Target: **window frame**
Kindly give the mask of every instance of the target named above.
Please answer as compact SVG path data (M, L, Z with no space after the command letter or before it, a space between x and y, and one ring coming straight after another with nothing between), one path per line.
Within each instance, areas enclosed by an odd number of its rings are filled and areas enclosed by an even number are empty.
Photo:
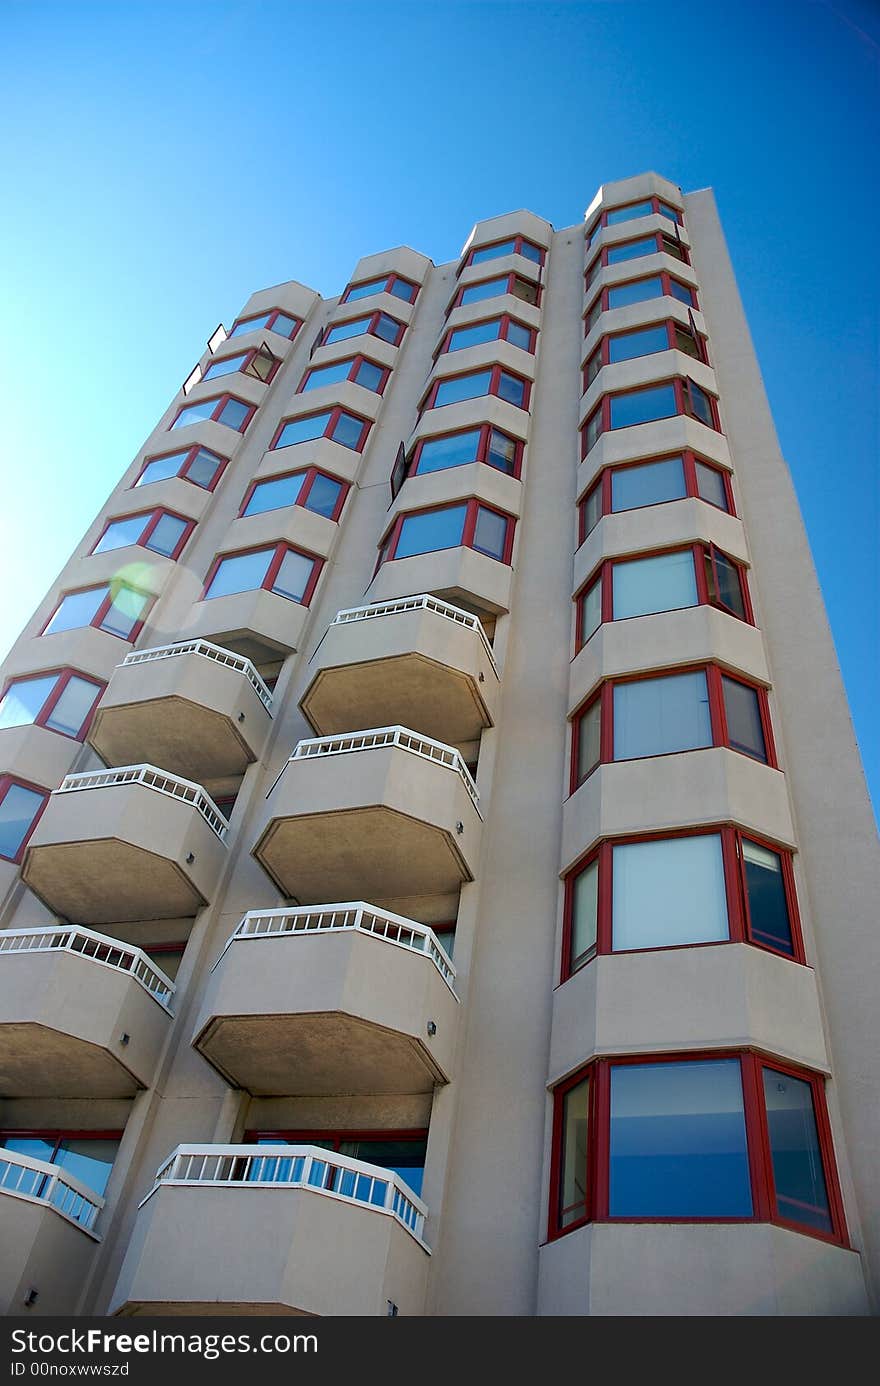
M578 548L605 516L652 508L658 505L676 504L679 500L695 499L720 510L714 502L699 493L696 467L698 463L712 470L722 479L727 506L722 512L737 518L731 473L725 468L688 448L676 452L653 455L603 467L578 500ZM674 460L678 458L682 459L686 496L667 500L652 501L640 506L633 506L618 510L612 509L612 483L615 474L650 464ZM595 525L586 530L586 503L598 489L600 500L600 513Z
M177 472L168 477L152 482L142 483L146 485L154 485L175 479L185 480L202 490L210 493L215 490L221 479L229 459L200 444L194 444L185 449L175 449L145 457L135 480L128 489L139 489L142 477L149 465L180 453L184 458ZM189 470L201 451L207 452L211 457L216 458L218 465L210 486L205 486L189 477Z
M460 542L443 548L405 556L409 558L417 558L457 548L469 548L489 559L510 567L516 527L516 517L477 497L472 496L399 512L391 525L386 531L379 545L379 553L374 576L385 562L396 561L396 549L405 519L412 516L466 506ZM480 507L503 518L507 524L503 554L500 559L474 546L473 541Z
M272 437L267 450L278 450L307 443L313 443L325 439L347 449L359 453L363 452L374 420L363 417L340 405L336 404L324 409L313 410L309 413L286 416L281 419ZM304 422L313 418L319 418L326 413L328 420L322 433L313 438L299 440L295 443L279 444L279 440L288 424ZM343 415L361 424L361 434L358 444L352 447L333 438L332 434Z
M17 865L21 863L31 837L50 800L51 791L44 786L4 771L0 776L0 807L11 787L19 787L42 796L42 802L35 814L14 856L8 856L0 851L0 863L5 862Z
M644 303L656 302L663 298L670 298L693 311L700 311L698 292L696 286L690 284L665 269L658 269L655 273L638 275L633 278L602 286L583 313L585 339L589 336L595 325L599 314L620 309L624 307L637 307ZM612 291L645 281L659 279L661 283L661 294L647 297L626 305L610 305L609 298ZM690 294L690 302L671 293L670 284L674 282Z
M304 468L294 469L255 478L250 481L243 497L238 514L238 518L257 518L246 515L247 507L254 493L261 485L295 476L304 476L304 481L297 498L287 506L272 507L272 510L288 509L294 506L310 509L305 503L317 479L321 478L333 481L341 487L333 512L330 516L318 516L334 523L338 522L351 486L349 482L313 465ZM261 514L272 513L268 510L257 513ZM309 513L320 514L316 510Z
M531 397L532 381L501 363L489 363L482 367L452 373L438 377L431 382L419 406L419 416L432 409L448 407L448 405L434 403L441 387L448 382L484 374L488 371L490 375L489 388L484 393L467 397L466 399L449 401L449 405L467 403L471 400L493 397L499 398L512 407L528 413ZM514 404L500 395L499 390L502 375L508 375L523 385L523 400L521 404Z
M511 271L506 274L489 275L484 279L475 280L459 285L447 310L447 314L457 308L473 306L463 301L463 296L467 291L480 285L503 280L507 281L506 287L499 290L498 295L491 295L475 301L489 303L494 298L509 294L522 302L529 303L529 299L524 299L514 292L514 281L518 280L535 289L535 302L529 305L540 309L543 292L543 286L539 280L533 280L518 271Z
M689 359L697 360L711 367L708 351L708 337L690 324L686 325L673 318L665 317L655 321L603 334L594 348L585 359L582 366L582 393L586 394L595 379L603 368L659 354L666 350L681 350L676 339L676 333L681 332L691 337L697 348L697 356L685 353ZM658 349L640 353L617 361L611 361L611 341L661 327L666 329L666 346ZM590 375L590 369L598 355L598 364L594 374Z
M233 352L226 355L215 354L207 365L201 377L202 381L214 379L210 374L211 368L216 365L240 355L245 358L242 364L233 371L222 373L215 378L222 379L235 374L240 373L256 380L261 384L269 385L275 377L281 364L281 359L277 357L265 346L248 348L243 352ZM269 372L265 379L249 369L254 360L258 356L268 357L271 363Z
M581 440L581 460L585 459L602 435L610 432L618 433L627 428L646 426L670 418L687 417L716 433L723 434L720 416L719 397L688 376L669 376L662 379L624 389L605 391L586 417L580 428ZM611 429L611 403L614 399L670 385L674 390L675 412ZM694 412L689 400L690 389L694 385L708 400L713 423L708 424ZM593 441L588 443L592 426L598 430Z
M451 348L451 342L455 333L497 322L499 326L498 335L486 342L473 345L490 345L496 341L508 341L508 334L511 324L529 333L529 347L523 347L516 343L509 344L531 355L535 354L537 342L538 330L529 324L521 321L509 313L505 312L471 322L463 323L446 328L440 344L435 350L434 359L444 354L450 354L454 351L472 349L467 347L461 348Z
M605 268L613 268L618 264L632 263L653 253L669 254L687 266L691 266L690 249L683 241L661 230L652 230L641 235L604 245L588 265L584 274L584 289L585 293L589 290L598 274ZM654 240L654 249L616 261L610 260L610 252L623 246L627 246L649 240ZM674 241L680 254L670 250L666 244L667 241Z
M542 268L546 261L547 250L519 232L515 235L503 237L493 241L470 246L467 251L465 260L459 269L459 273L473 264L474 255L498 246L506 245L510 241L514 241L514 248L509 251L503 251L500 255L491 257L486 260L481 260L476 263L491 263L493 259L502 258L507 254L519 254L530 263L535 264ZM523 255L522 246L525 242L539 253L537 259Z
M177 561L195 529L197 521L165 507L158 507L152 510L131 512L113 516L107 519L102 530L89 552L89 556L104 556L95 552L101 541L112 526L124 521L144 517L144 527L139 538L130 544L117 546L118 548L129 547L143 547L158 556ZM158 550L150 549L146 541L150 538L160 522L166 517L181 521L185 527L171 554L163 554ZM103 552L116 552L114 548Z
M476 450L476 456L471 462L454 464L451 468L434 469L440 471L450 471L462 466L479 464L489 466L493 470L517 480L521 479L525 442L491 423L481 423L468 428L461 428L428 435L418 439L408 457L406 469L402 478L400 485L411 476L434 474L419 472L419 463L424 445L476 431L480 434ZM498 432L515 445L513 471L507 472L487 461L492 432ZM393 494L399 494L400 487Z
M287 341L294 341L303 324L303 320L289 310L281 309L276 307L247 317L236 317L225 340L231 340L234 335L244 335L248 331L258 331L262 330L275 331L274 324L279 315L291 318L295 324L290 335L280 332L275 333ZM253 328L244 328L243 324L261 319L268 314L270 320ZM235 332L241 326L241 331Z
M229 559L274 549L273 557L268 562L264 578L258 586L245 588L236 593L221 594L225 598L241 596L248 592L267 591L285 601L290 601L305 608L309 607L326 560L322 557L285 540L277 540L224 551L215 555L208 570L198 601L222 599L220 593L215 599L208 596L210 587L222 562ZM272 591L285 555L289 550L312 561L312 570L300 602Z
M586 241L588 248L596 234L609 225L608 218L609 214L624 210L628 207L638 207L647 202L651 202L651 212L640 212L637 216L615 221L612 225L624 225L630 220L635 220L651 215L662 215L679 227L684 225L684 217L683 210L675 207L664 199L655 194L611 207L603 207L586 231ZM671 219L662 208L667 208L676 214Z
M350 323L357 322L365 318L369 319L369 325L365 328L363 333L355 334L339 340L356 340L359 335L372 335L389 345L397 347L401 344L408 325L395 318L389 313L382 309L376 309L367 314L363 314L326 324L319 346L340 344L329 340L334 329L344 327ZM382 336L375 330L379 320L383 316L396 324L398 330L394 342Z
M121 636L112 631L103 629L102 623L113 605L112 583L109 581L63 590L54 606L50 615L38 633L40 636L47 635L64 634L71 630L83 630L90 627L97 629L106 634L130 644L134 644L140 634L157 599L156 595L127 582L120 585L147 599L142 613L127 636ZM46 632L48 628L66 597L105 588L106 595L99 605L92 619L81 626L68 627L66 631Z
M239 428L226 424L221 425L243 436L252 421L258 406L236 396L227 390L226 392L197 401L183 401L165 431L173 431L183 413L189 409L213 402L215 407L208 418L197 419L188 424L179 425L185 427L193 427L209 422L221 422L220 415L230 402L238 403L248 411Z
M823 1076L755 1048L734 1047L716 1050L698 1049L595 1057L552 1088L552 1133L547 1225L550 1242L590 1223L631 1224L709 1224L772 1223L844 1248L850 1246ZM738 1060L740 1069L752 1212L749 1216L668 1215L611 1216L609 1212L611 1067L674 1063L683 1064L703 1061ZM832 1229L828 1232L779 1216L762 1083L764 1068L807 1082L810 1087ZM586 1079L590 1079L586 1153L587 1182L585 1214L565 1227L560 1227L559 1206L561 1183L564 1095Z
M384 276L380 275L357 281L349 281L339 301L340 303L359 302L373 295L363 295L359 298L351 299L350 294L361 286L384 280L383 286L372 291L376 294L385 293L402 301L411 304L415 302L422 286L400 274L393 271ZM395 281L407 285L412 291L411 297L407 298L393 292L392 286Z
M334 388L346 383L360 384L355 377L362 365L366 364L380 371L381 377L375 390L370 386L360 386L382 397L391 375L391 368L378 361L373 360L362 353L358 353L351 357L345 357L333 362L327 362L314 366L308 366L304 372L296 391L296 396L308 392L308 382L315 373L350 362L349 371L344 381L332 381L323 387L319 385L314 388Z
M48 695L33 721L19 724L21 726L39 726L55 734L77 742L84 741L99 701L106 689L108 683L71 666L58 666L11 675L0 685L0 704L9 691L18 683L28 682L33 679L57 676L57 684ZM69 733L53 727L48 727L47 723L69 682L75 677L93 685L96 690L95 697L88 712L76 733ZM0 728L1 732L16 728Z

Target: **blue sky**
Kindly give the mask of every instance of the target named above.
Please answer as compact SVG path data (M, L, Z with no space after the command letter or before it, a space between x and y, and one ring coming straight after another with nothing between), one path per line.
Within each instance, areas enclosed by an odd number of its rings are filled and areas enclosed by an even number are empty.
M0 70L5 213L0 221L0 363L4 508L0 517L0 655L9 646L199 355L218 319L228 324L252 290L294 277L329 296L339 292L360 255L406 242L439 262L455 257L475 220L525 205L561 227L578 221L600 183L653 168L689 190L714 187L783 448L800 498L875 802L880 802L878 393L877 132L880 127L880 7L870 0L694 2L676 7L608 0L591 3L251 3L23 3L5 0Z

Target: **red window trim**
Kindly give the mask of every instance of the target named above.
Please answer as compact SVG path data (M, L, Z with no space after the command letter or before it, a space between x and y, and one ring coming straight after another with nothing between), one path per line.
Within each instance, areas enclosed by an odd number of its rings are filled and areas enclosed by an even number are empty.
M655 253L672 254L665 245L665 240L676 240L676 238L661 230L656 230L605 245L592 260L585 271L585 292L589 289L596 276L602 269L619 264L634 263L644 257L640 255L613 262L609 258L609 252L618 248L653 239L655 244ZM680 239L675 242L681 252L680 263L691 266L689 247ZM645 255L652 253L646 250Z
M610 213L623 210L627 207L636 207L646 202L651 202L652 210L641 215L661 215L666 216L666 212L661 212L661 204L668 207L676 213L676 224L684 225L683 211L655 194L611 207L603 208L596 219L592 222L586 233L587 245L591 244L593 236L608 225L608 217ZM614 226L627 224L625 220L612 223Z
M39 632L40 636L46 634L48 627L65 598L85 592L106 588L106 595L97 609L91 621L80 627L72 627L68 629L84 629L88 627L100 629L113 603L112 585L109 581L62 591L50 615ZM156 601L156 596L133 586L130 582L121 585L147 598L141 617L137 620L127 636L120 636L111 630L102 632L132 645L139 636ZM65 634L64 630L50 634Z
M209 600L207 595L220 564L227 559L274 549L274 555L269 561L263 581L257 587L245 589L247 591L265 590L271 593L286 552L291 551L312 561L312 570L301 601L294 603L308 608L325 562L324 558L283 540L254 545L217 554L211 564L198 600ZM292 601L292 598L282 597L282 600Z
M229 459L218 454L200 444L196 444L184 449L174 449L157 454L152 454L144 459L137 477L129 489L135 489L144 473L151 463L179 454L184 457L177 472L162 480L184 479L202 490L213 492L218 484L228 463ZM197 482L192 481L188 474L189 469L200 451L204 451L217 460L218 466L214 477L210 485L206 487Z
M403 302L414 303L420 290L420 285L395 272L390 272L384 279L383 287L374 289L375 294L385 292ZM358 281L352 281L347 285L339 302L344 303L362 301L356 299L352 301L349 297L352 291L364 285L383 280L382 274L377 276ZM413 291L411 297L407 299L393 293L391 286L394 280L406 285ZM370 295L363 295L364 300Z
M45 787L18 776L3 772L0 776L0 805L11 787L17 786L43 796L43 800L29 826L15 855L10 857L0 852L0 861L10 862L17 865L21 862L30 839L50 799L51 791Z
M395 561L395 553L404 520L410 516L457 508L464 505L466 509L460 543L447 546L447 548L468 547L488 558L510 566L516 525L516 517L476 497L470 497L400 512L379 545L379 555L374 575L384 562ZM502 517L507 523L503 556L499 559L481 549L475 548L473 541L475 533L478 511L481 508ZM407 557L420 557L425 555L414 554ZM427 552L441 552L445 550L438 549Z
M130 512L110 517L106 522L92 549L88 552L93 556L98 546L110 527L125 520L143 517L145 523L139 539L133 542L132 546L149 547L147 542L163 517L168 517L182 521L185 526L180 538L171 554L162 554L155 550L149 550L161 557L167 557L173 561L177 561L196 526L196 521L164 507L158 507L151 510Z
M213 396L203 400L195 401L184 401L181 405L168 427L168 431L172 430L178 418L188 409L213 402L215 406L208 419L193 420L192 424L181 425L186 427L193 426L210 421L220 421L219 417L229 402L234 402L243 406L248 411L240 427L234 428L230 425L222 425L242 434L246 431L256 412L257 406L227 391L217 396Z
M305 480L297 498L292 504L307 509L306 501L316 480L322 478L333 481L341 487L333 512L329 517L322 517L337 523L340 516L350 488L350 483L315 466L294 469L256 478L249 483L241 504L238 516L243 517L254 491L260 486L269 482L276 481L295 476L304 476ZM280 509L287 507L276 507Z
M406 331L407 324L400 321L384 310L378 309L373 311L330 323L325 328L319 345L328 344L331 333L336 329L361 320L365 318L369 318L369 325L364 331L364 335L375 335L380 340L391 346L399 346ZM378 320L383 317L387 318L396 324L398 330L395 341L391 341L386 337L382 337L376 330ZM357 340L357 335L340 340ZM334 346L339 343L329 343Z
M638 427L665 419L683 416L692 418L696 423L722 434L718 397L689 377L674 376L622 390L604 392L581 426L581 455L582 461L601 436L608 432L619 432L628 427ZM673 386L675 407L674 413L643 421L639 424L624 425L617 429L611 429L611 400L669 385ZM689 399L690 386L696 386L709 401L712 423L708 424L695 413ZM591 426L595 422L598 429L594 442L587 444Z
M361 437L356 447L347 449L350 451L363 452L373 421L365 418L340 405L334 405L327 409L319 409L306 414L287 416L281 420L269 445L269 451L279 447L278 441L287 425L291 423L305 422L310 419L319 417L325 413L329 415L324 431L318 438L299 440L301 442L315 442L321 437L333 442L332 434L343 415L362 424ZM282 447L296 446L300 443L282 444ZM348 447L344 443L337 445Z
M135 945L148 954L173 954L182 955L187 946L188 940L176 940L159 942L145 941Z
M29 681L33 679L57 676L58 682L31 723L23 724L43 727L57 735L79 742L83 741L92 719L98 702L107 687L106 681L102 681L71 666L57 666L53 668L12 675L0 686L0 702L15 684ZM46 725L71 678L78 678L93 685L96 691L94 700L80 727L74 735Z
M416 1142L426 1140L428 1136L428 1128L372 1128L340 1129L333 1128L277 1129L249 1128L244 1133L243 1139L247 1143L269 1138L306 1144L319 1140L335 1141L337 1151L338 1145L345 1141L365 1140L406 1141Z
M465 259L458 272L472 265L474 255L500 245L503 245L512 240L514 244L514 249L504 254L522 254L522 246L524 242L539 253L539 259L535 260L527 256L523 257L530 263L543 267L546 261L546 249L521 234L503 237L493 241L471 246L468 251ZM491 259L477 263L491 263Z
M576 860L563 876L563 931L559 981L561 985L589 965L596 956L626 956L632 953L661 952L745 943L802 966L807 966L791 849L760 834L725 822L629 834L601 840ZM618 954L613 948L613 849L618 846L717 834L721 839L729 933L727 940L622 950ZM793 949L791 955L752 936L742 852L743 840L774 852L780 860ZM575 969L571 968L571 945L575 880L594 862L599 862L596 950Z
M711 469L722 478L727 506L726 514L737 517L733 492L731 474L719 464L711 461L687 448L677 452L652 455L604 467L578 500L578 547L589 537L586 528L586 504L596 490L600 489L601 503L599 520L611 514L623 514L633 510L649 509L656 505L675 504L675 500L659 501L618 511L612 510L612 477L616 473L652 463L681 458L683 463L686 495L677 499L696 499L715 508L721 509L699 493L696 472L697 463Z
M506 366L496 363L479 368L457 372L439 377L431 383L419 406L420 414L434 408L448 407L434 403L441 387L452 380L457 380L484 374L489 370L490 376L489 388L485 393L468 397L468 399L493 397L505 398L499 394L502 373L523 384L523 400L521 404L514 404L508 400L504 401L528 413L531 395L532 381ZM467 399L448 403L467 403Z
M231 352L226 355L214 355L206 367L201 379L206 380L214 379L209 373L213 366L243 354L245 359L235 372L231 372L218 376L217 379L225 378L236 373L246 374L260 383L268 385L272 382L281 364L281 360L265 346L253 348L247 348L243 351ZM269 372L265 379L249 371L248 368L257 356L271 357L271 364Z
M506 293L519 298L513 291L514 281L518 279L534 288L536 292L535 302L529 305L540 309L543 292L543 286L538 280L534 280L518 271L512 271L506 274L488 274L485 279L475 280L459 286L447 310L450 313L454 308L472 306L463 302L463 295L469 290L484 284L491 283L497 280L507 279L507 288L499 290L498 297ZM491 302L493 295L475 302ZM519 299L523 302L528 303L527 299Z
M628 617L614 618L613 613L613 582L611 571L613 564L691 550L694 558L697 599L696 605L711 605L738 620L745 620L746 624L755 625L754 615L745 565L711 544L695 540L694 544L646 550L620 555L600 562L573 598L576 605L576 630L575 653L579 652L589 640L581 641L582 607L587 594L597 579L602 578L601 626L615 619L629 620L641 617ZM708 558L715 567L719 553L738 570L745 616L741 617L722 603L711 600L705 572L705 563ZM719 588L716 576L715 584L717 592ZM645 613L653 615L662 613Z
M238 317L234 320L226 341L232 340L236 328L247 322L252 322L262 318L268 313L269 321L249 330L266 330L275 331L274 324L280 314L293 320L294 326L290 336L280 331L276 334L289 341L294 341L304 321L291 312L285 309L274 308L260 313L252 314L246 318Z
M620 685L697 672L706 672L712 740L710 748L727 747L773 769L779 770L766 687L743 675L735 674L717 664L705 662L641 671L604 680L597 691L592 691L571 715L570 793L574 793L600 764L617 763L613 750L613 689ZM723 696L722 676L753 690L757 695L762 730L767 758L766 763L731 745ZM598 701L601 705L600 718L600 757L596 765L586 772L582 779L578 779L578 753L582 718ZM626 757L627 762L634 759L656 759L669 754L682 754L686 752L662 752L643 757Z
M787 1063L764 1051L752 1047L606 1056L592 1060L553 1088L552 1148L548 1216L548 1240L555 1240L591 1222L642 1224L655 1223L723 1224L772 1222L823 1241L848 1247L849 1241L825 1095L825 1079L821 1074ZM749 1217L672 1216L613 1217L608 1213L610 1145L610 1066L655 1063L675 1063L735 1059L740 1063L743 1093L743 1106L753 1209ZM761 1071L765 1067L810 1084L832 1228L828 1233L778 1215ZM562 1229L558 1215L561 1181L564 1095L589 1077L587 1161L587 1196L584 1216Z
M520 480L525 442L493 424L483 423L472 427L446 431L420 438L415 445L408 461L403 480L419 473L418 464L425 445L437 441L462 435L479 429L480 435L475 456L472 463L455 464L458 466L478 463L491 466L486 460L488 455L491 434L493 430L515 444L513 471L505 474ZM492 466L496 471L503 470ZM454 470L453 467L441 470Z
M499 323L498 335L491 341L507 341L511 323L529 333L529 347L522 347L517 343L511 344L531 354L535 354L538 331L529 324L521 321L509 313L505 312L473 322L463 323L447 329L439 346L435 349L434 356L435 361L440 355L450 352L452 338L456 332L464 331L490 323ZM477 345L490 345L490 342Z
M699 299L696 287L679 278L665 269L661 269L651 274L643 274L602 287L598 294L594 297L584 312L584 338L588 337L593 329L600 313L615 311L617 306L636 307L643 303L657 302L659 298L669 297L693 311L699 311ZM632 304L612 306L609 301L611 292L629 285L657 278L661 280L661 294L647 297ZM672 281L688 291L692 299L690 303L672 294L670 288Z
M655 351L644 352L617 362L611 361L611 342L615 339L634 335L640 332L662 327L666 329L667 340L665 350L680 350L676 341L676 332L680 331L693 338L699 353L699 357L688 357L710 365L707 336L672 318L665 317L658 320L603 335L582 365L582 388L585 395L602 368L632 360L642 359L646 356L659 354ZM590 377L590 367L598 354L599 362L595 375Z
M372 366L381 372L381 378L374 391L372 386L360 386L380 395L383 394L391 374L391 369L359 352L352 357L307 368L302 377L296 391L297 395L305 393L308 382L313 375L323 370L350 362L350 367L346 380L350 383L358 383L355 378L360 367L365 364ZM343 382L335 381L330 383L335 386Z

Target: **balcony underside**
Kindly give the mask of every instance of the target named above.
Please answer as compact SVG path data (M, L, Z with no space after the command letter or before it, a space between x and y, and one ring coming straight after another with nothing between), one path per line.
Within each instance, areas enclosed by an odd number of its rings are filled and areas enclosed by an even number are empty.
M131 1097L139 1090L140 1085L131 1072L106 1048L39 1023L0 1023L0 1092L4 1098L81 1098L106 1099Z
M388 658L321 669L303 699L302 709L319 736L396 723L413 728L450 745L476 740L492 720L474 677L415 652Z
M159 1316L164 1317L263 1317L272 1316L316 1317L315 1314L280 1303L263 1303L202 1301L180 1302L153 1301L134 1304L130 1303L115 1313L117 1317Z
M94 924L192 916L207 902L176 862L119 839L110 838L33 846L29 849L25 877L28 886L54 911L73 923Z
M243 774L256 757L229 717L206 706L178 697L166 697L99 710L90 740L107 764L115 766L147 762L200 783L221 777ZM140 666L138 673L146 678L150 666Z

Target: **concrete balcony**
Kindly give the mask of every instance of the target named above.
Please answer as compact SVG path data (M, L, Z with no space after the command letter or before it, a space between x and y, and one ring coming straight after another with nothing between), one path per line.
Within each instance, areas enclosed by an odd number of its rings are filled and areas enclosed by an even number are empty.
M468 547L457 546L383 562L371 581L368 591L373 602L385 602L417 594L429 593L447 602L496 615L510 610L512 567Z
M27 847L22 868L22 879L49 908L74 923L104 923L191 916L211 899L225 858L226 820L201 786L146 764L67 776L58 790L54 791Z
M168 1031L174 984L137 948L83 928L55 927L0 932L0 1084L5 1097L122 1098L150 1085Z
M271 723L272 695L250 661L206 641L192 640L129 653L115 671L98 708L88 739L105 761L111 765L149 762L198 781L240 774L261 755Z
M381 1095L432 1091L435 1084L449 1082L458 1020L458 1001L453 989L455 969L429 927L359 902L293 910L252 911L245 915L215 966L196 1026L195 1048L232 1083L257 1095L356 1093Z
M318 735L328 735L386 724L404 724L446 743L458 744L478 739L483 729L494 724L500 683L494 658L478 617L426 594L339 611L315 654L315 674L301 700L302 711Z
M391 1302L402 1315L423 1315L429 1251L422 1238L427 1208L400 1178L389 1170L307 1145L180 1145L158 1172L155 1185L142 1203L109 1311L124 1316L167 1314L386 1316Z
M0 1316L22 1315L29 1291L37 1290L37 1298L28 1307L28 1315L70 1315L76 1312L79 1298L99 1240L92 1229L104 1200L58 1167L11 1151L0 1151Z
M269 795L270 819L252 852L285 896L302 903L451 893L475 876L482 832L477 790L457 749L394 726L300 742Z
M204 639L232 650L257 665L282 660L298 648L310 615L309 608L278 594L259 588L252 590L196 601L191 605L185 625L187 637L193 640Z

